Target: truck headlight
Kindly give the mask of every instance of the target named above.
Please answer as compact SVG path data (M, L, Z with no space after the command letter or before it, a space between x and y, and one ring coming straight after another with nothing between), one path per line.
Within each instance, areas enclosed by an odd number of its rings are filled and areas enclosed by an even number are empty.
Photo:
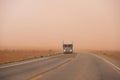
M72 52L72 50L69 51Z
M66 51L65 49L64 52Z

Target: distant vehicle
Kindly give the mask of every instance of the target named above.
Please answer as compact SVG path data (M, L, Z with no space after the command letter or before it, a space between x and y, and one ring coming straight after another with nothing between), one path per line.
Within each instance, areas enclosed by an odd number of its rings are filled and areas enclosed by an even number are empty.
M63 42L63 52L66 53L73 53L73 43L71 44L64 44Z

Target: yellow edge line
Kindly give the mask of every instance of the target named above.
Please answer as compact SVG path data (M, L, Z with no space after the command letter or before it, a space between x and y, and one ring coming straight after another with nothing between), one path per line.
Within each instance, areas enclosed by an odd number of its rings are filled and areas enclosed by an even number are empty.
M30 80L37 80L41 78L42 76L43 78L43 75L39 75L35 77Z
M43 75L39 75L35 77L30 80L37 80L41 78L42 76L43 78ZM62 67L66 65L67 64L63 64L63 65L58 66L61 67ZM72 58L70 58L70 60L74 59L74 57Z

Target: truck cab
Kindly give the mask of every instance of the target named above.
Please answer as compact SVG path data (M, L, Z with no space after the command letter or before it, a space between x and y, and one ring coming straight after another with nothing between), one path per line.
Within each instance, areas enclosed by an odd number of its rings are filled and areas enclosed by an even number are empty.
M63 44L63 52L66 53L73 53L73 44Z

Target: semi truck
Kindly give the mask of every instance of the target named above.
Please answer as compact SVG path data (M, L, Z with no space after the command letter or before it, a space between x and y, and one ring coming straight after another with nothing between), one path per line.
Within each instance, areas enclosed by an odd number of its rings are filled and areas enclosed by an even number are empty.
M64 44L63 42L63 53L73 53L73 43L71 44Z

